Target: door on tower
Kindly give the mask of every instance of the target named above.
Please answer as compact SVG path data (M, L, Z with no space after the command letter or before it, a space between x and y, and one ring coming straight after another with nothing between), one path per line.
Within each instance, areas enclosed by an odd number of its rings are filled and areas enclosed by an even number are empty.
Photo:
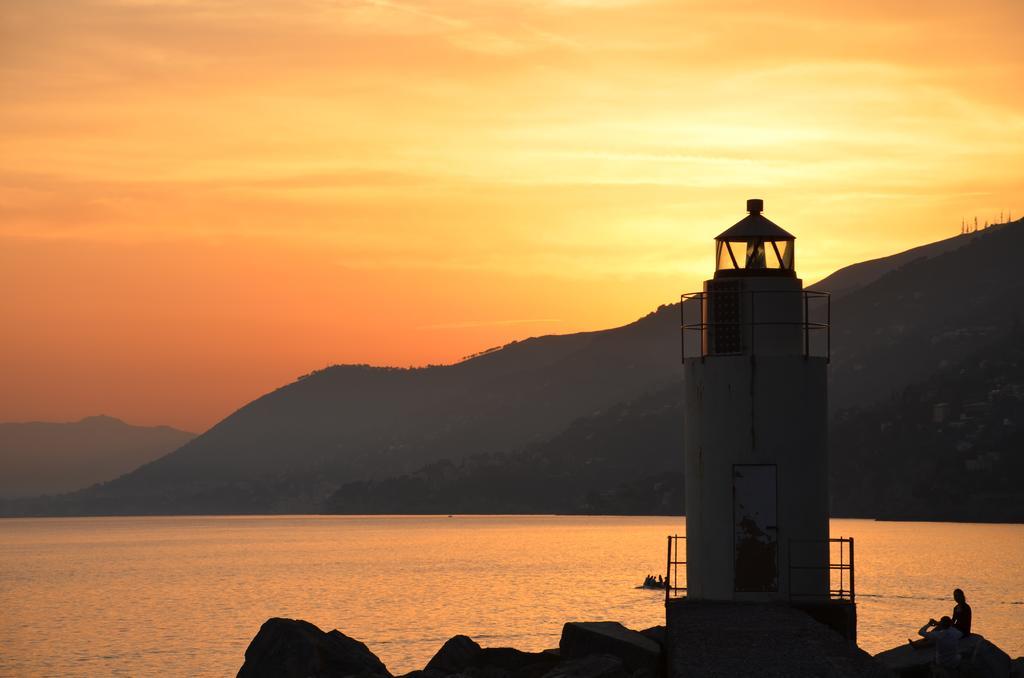
M734 562L734 591L739 592L774 592L778 590L777 498L777 465L733 465Z

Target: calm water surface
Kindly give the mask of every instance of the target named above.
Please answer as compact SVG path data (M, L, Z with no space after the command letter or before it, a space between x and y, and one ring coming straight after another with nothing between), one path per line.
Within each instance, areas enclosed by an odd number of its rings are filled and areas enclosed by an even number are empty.
M302 617L327 630L334 628L365 642L396 674L422 667L447 637L464 632L486 645L538 650L556 646L564 620L615 619L637 629L664 622L661 595L633 588L646 574L664 571L665 534L685 532L682 519L589 517L455 517L216 517L25 519L0 520L0 675L161 675L230 676L241 666L245 647L267 617ZM974 609L975 629L1015 656L1024 654L1024 525L898 523L835 520L831 534L856 537L860 645L872 653L904 641L929 617L950 613L949 591L963 587Z

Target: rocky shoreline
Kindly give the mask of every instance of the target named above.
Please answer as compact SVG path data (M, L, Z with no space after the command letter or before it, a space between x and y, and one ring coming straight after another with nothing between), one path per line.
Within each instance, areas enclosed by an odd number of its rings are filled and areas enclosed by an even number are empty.
M444 678L454 676L469 678L657 678L664 675L664 656L662 650L664 627L656 627L637 632L615 622L571 622L564 625L559 648L535 653L511 648L484 648L467 636L459 635L447 640L424 668L407 674L400 678ZM245 652L245 661L238 673L238 678L394 678L382 662L366 645L335 630L326 633L314 625L301 620L273 618L265 622Z
M803 613L784 606L743 606L742 612L722 605L691 604L684 608L685 622L674 624L671 634L662 626L636 631L613 621L565 623L558 648L533 653L508 647L486 648L465 635L456 635L447 641L422 669L395 677L364 643L335 630L326 632L303 620L273 618L264 623L246 650L238 678L676 678L688 676L857 676L914 678L932 676L932 651L903 645L872 657ZM1013 660L981 636L973 635L961 641L964 660L959 676L1006 678L1024 678L1024 658Z

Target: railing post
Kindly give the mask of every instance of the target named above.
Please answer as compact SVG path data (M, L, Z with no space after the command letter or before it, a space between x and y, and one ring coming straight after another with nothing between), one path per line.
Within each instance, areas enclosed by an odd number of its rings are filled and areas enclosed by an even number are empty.
M845 540L841 536L838 540L840 548L840 557L839 566L840 580L838 590L838 598L842 599L844 590L845 578L844 572L845 568ZM830 578L831 576L831 551L830 549L829 562L829 566Z
M851 536L849 540L850 560L849 558L850 572L850 599L851 603L855 603L854 573L855 570L854 565L854 540Z
M672 588L671 579L672 555L673 536L669 535L667 539L667 559L666 564L665 595L666 605L668 604Z

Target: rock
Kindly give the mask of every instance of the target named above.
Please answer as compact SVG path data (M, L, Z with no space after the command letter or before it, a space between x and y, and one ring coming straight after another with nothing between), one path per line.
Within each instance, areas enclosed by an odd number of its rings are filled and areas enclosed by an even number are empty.
M513 648L482 648L474 641L463 634L449 639L428 663L425 670L429 672L436 672L446 675L460 674L472 678L538 678L548 671L559 662L560 656L546 652L534 653L521 651Z
M437 671L447 675L457 673L473 665L477 656L481 650L481 646L466 635L457 635L446 641L425 667L425 671Z
M560 657L546 652L534 653L521 651L513 648L483 648L477 657L475 665L466 669L465 673L468 678L539 678L559 663Z
M343 678L355 676L366 678L392 678L385 666L363 643L348 637L336 630L326 633L314 625L305 621L280 618L272 618L264 623L245 651L245 660L238 673L238 678Z
M610 654L620 659L628 673L639 673L657 677L662 671L661 647L657 642L636 631L631 630L616 622L569 622L564 625L560 642L561 655L563 659L577 659L592 655Z
M527 652L511 647L484 647L476 657L476 666L483 666L515 672L540 662L547 664L556 664L558 660L543 652Z
M874 655L875 659L884 665L897 676L913 676L920 673L927 678L931 675L930 666L935 656L935 651L933 647L915 647L906 642L898 646Z
M1011 674L1011 662L1009 656L999 648L978 634L972 634L958 641L961 658L960 674L968 676L982 676L986 678L1009 678ZM931 666L935 656L934 646L920 647L912 647L908 642L874 656L900 678L911 678L915 676L930 676Z
M475 664L479 666L505 670L518 676L540 676L547 672L550 668L559 662L561 657L544 652L527 652L512 648L483 648Z
M655 641L663 648L664 646L666 635L666 626L655 626L640 631L641 634L648 638Z
M489 666L476 666L467 668L463 673L454 675L448 678L513 678L514 674L508 670Z
M630 678L625 669L622 660L617 657L605 654L606 655L590 655L577 659L564 661L544 675L543 678Z
M1007 678L1011 677L1012 663L1010 657L997 646L981 636L976 634L972 634L960 640L961 666L961 674L973 676L990 676L994 678Z

